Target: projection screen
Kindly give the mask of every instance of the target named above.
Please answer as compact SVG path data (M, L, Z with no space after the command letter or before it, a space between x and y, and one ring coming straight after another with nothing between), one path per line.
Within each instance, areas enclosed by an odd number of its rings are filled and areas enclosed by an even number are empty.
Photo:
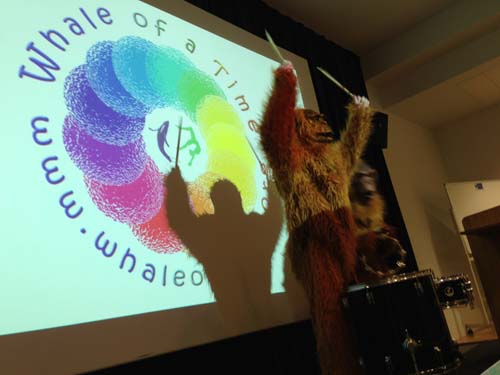
M201 344L306 318L308 309L298 290L283 292L285 235L282 215L269 216L271 195L265 157L259 147L258 127L278 62L267 42L182 1L150 1L151 5L133 0L43 1L28 0L7 5L8 15L2 24L3 65L2 70L3 124L1 169L5 175L1 187L2 234L0 288L2 311L0 322L0 362L4 373L74 373L96 369ZM244 215L240 219L187 230L206 256L215 275L222 275L224 301L217 301L204 265L168 224L164 180L178 161L189 198L190 209L198 217L215 216L210 191L215 182L225 180L238 190ZM282 49L283 56L294 63L300 81L299 106L318 109L306 60ZM259 287L271 292L269 300L253 295Z

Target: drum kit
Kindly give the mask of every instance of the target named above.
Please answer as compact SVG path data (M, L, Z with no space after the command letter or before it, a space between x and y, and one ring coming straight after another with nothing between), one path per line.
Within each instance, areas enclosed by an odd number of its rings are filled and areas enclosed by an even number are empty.
M417 272L392 275L380 280L350 286L343 300L344 306L348 312L357 341L360 363L368 375L409 375L452 374L460 365L462 357L457 345L452 339L442 309L470 306L474 305L471 283L468 277L462 274L448 277L436 278L430 269Z

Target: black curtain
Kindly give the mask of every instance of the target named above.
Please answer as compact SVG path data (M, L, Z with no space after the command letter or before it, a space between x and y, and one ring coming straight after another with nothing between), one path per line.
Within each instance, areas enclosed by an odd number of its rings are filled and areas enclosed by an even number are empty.
M317 98L319 107L338 135L345 123L346 115L345 108L350 98L340 89L320 73L316 68L320 66L327 70L353 94L367 96L367 91L358 56L317 34L303 25L288 18L259 0L234 1L230 0L188 0L186 1L213 14L255 35L265 39L265 29L269 32L278 45L304 58L308 61ZM365 160L379 172L379 189L386 199L387 213L386 218L388 223L394 227L398 233L398 237L402 245L408 253L406 272L417 271L417 266L413 251L385 161L380 142L371 142L365 154ZM375 134L373 138L383 138L384 135ZM380 131L384 132L383 126Z

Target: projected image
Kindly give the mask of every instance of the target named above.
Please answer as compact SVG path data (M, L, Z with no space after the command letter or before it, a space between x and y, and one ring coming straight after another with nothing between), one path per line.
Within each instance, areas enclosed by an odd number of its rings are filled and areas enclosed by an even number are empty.
M96 0L85 1L85 5L55 0L42 4L34 0L12 8L12 20L6 23L4 47L10 51L3 88L6 128L2 143L3 157L0 166L4 172L1 208L6 221L0 230L5 241L0 251L1 264L10 264L0 275L0 295L5 304L0 325L0 335L213 303L220 298L229 301L239 296L241 305L249 301L268 306L263 295L282 292L285 235L283 220L270 217L280 213L280 204L269 187L268 167L259 146L259 122L269 90L276 62L167 13L137 1L110 0L104 4ZM233 208L242 213L221 222L220 208L212 196L213 188L223 181L231 185L221 199L226 205L233 189L238 195ZM194 220L174 230L168 220L175 214L166 204L169 196L172 202L181 202L185 190ZM178 163L177 190L168 191L165 181ZM202 226L198 219L218 216L218 220ZM15 22L16 14L23 17L23 26Z
M84 172L87 189L94 203L106 216L129 225L140 241L149 248L160 253L170 253L183 250L183 245L169 228L162 205L165 192L160 171L147 152L142 134L148 115L156 109L166 108L178 111L186 126L177 125L186 140L179 151L188 148L189 154L185 169L200 173L193 183L194 211L199 214L211 213L209 193L214 182L224 179L234 182L241 194L246 212L254 210L257 197L256 164L257 157L245 135L245 129L235 109L228 102L225 94L212 77L196 68L184 53L173 48L156 46L143 38L126 37L115 42L101 42L92 47L87 54L87 63L74 69L66 79L65 96L67 106L70 111L64 123L63 136L65 146L72 160ZM148 129L156 132L157 145L163 156L171 163L176 143L167 141L179 116L172 116L157 129Z

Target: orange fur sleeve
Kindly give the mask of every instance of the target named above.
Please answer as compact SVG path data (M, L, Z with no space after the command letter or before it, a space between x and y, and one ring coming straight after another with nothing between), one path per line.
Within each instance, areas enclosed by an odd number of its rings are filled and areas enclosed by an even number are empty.
M348 174L352 174L353 173L357 163L361 157L367 143L371 134L373 111L369 106L354 102L353 101L348 106L348 118L346 128L341 135L341 151Z
M267 105L260 131L263 150L273 171L290 171L295 169L296 164L295 162L296 154L292 151L297 148L298 141L295 128L295 115L296 93L297 79L291 64L287 64L281 66L275 71L273 89Z

